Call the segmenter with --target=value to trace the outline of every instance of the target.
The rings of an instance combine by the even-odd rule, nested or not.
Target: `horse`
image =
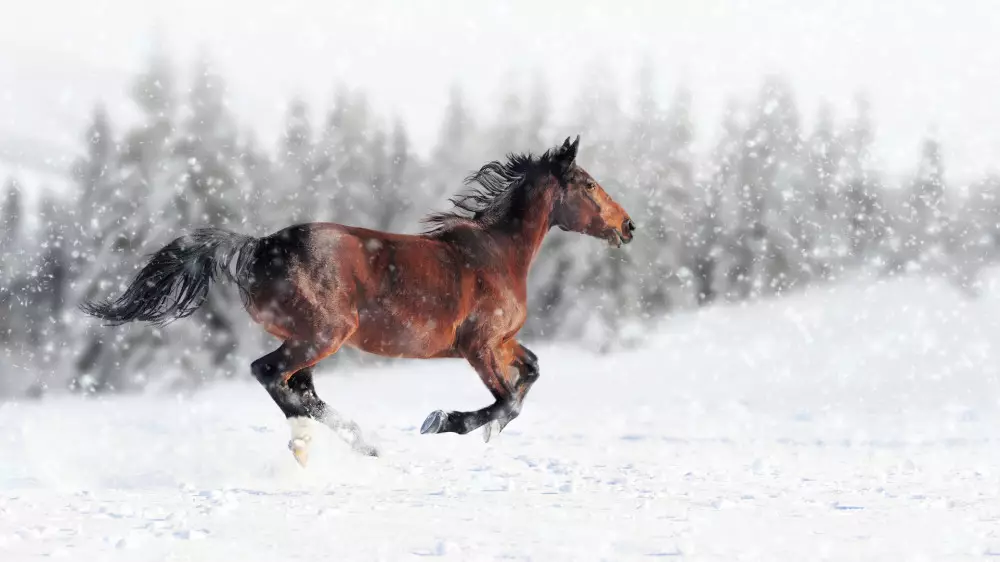
[[[213,282],[233,282],[250,317],[282,342],[277,349],[252,362],[249,369],[284,414],[292,428],[289,448],[300,465],[307,465],[310,419],[330,427],[358,453],[378,457],[378,451],[366,442],[357,424],[341,415],[318,397],[313,382],[313,367],[346,345],[377,355],[404,358],[465,358],[494,397],[494,403],[475,411],[433,411],[422,424],[420,434],[467,433],[483,426],[486,442],[519,415],[527,394],[540,375],[538,357],[515,338],[526,319],[528,270],[552,226],[602,239],[617,248],[632,241],[636,225],[625,211],[576,161],[580,136],[537,155],[529,153],[508,154],[505,162],[491,161],[465,179],[470,190],[451,199],[454,209],[425,217],[427,228],[418,234],[397,234],[323,221],[294,225],[260,238],[216,228],[200,228],[155,251],[117,299],[84,302],[81,309],[113,326],[134,321],[160,325],[191,315],[203,304]]]

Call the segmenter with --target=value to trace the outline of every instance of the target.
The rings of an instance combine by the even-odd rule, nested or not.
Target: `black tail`
[[[216,228],[203,228],[175,240],[154,254],[133,280],[123,294],[116,299],[99,302],[85,302],[80,307],[85,313],[105,320],[111,325],[118,325],[137,320],[163,326],[173,320],[189,316],[202,305],[207,297],[211,283],[222,276],[237,284],[245,304],[249,298],[249,274],[259,239]]]

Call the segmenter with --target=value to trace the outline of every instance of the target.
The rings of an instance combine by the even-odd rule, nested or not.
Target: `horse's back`
[[[272,334],[305,337],[315,330],[356,318],[357,328],[347,343],[363,350],[382,355],[417,357],[448,355],[454,344],[455,334],[468,306],[469,285],[474,276],[446,243],[423,236],[389,233],[332,223],[314,223],[289,227],[261,240],[255,276],[259,281],[255,293],[262,296],[252,313]]]

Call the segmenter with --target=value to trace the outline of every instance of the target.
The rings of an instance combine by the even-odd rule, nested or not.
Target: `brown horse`
[[[247,312],[270,333],[284,342],[278,349],[253,362],[250,369],[292,424],[290,447],[299,463],[306,464],[308,442],[307,420],[311,418],[332,428],[357,451],[376,456],[376,451],[364,441],[356,424],[343,418],[316,395],[311,368],[345,344],[377,355],[412,358],[465,358],[495,398],[494,403],[475,412],[435,411],[423,422],[421,433],[468,432],[485,425],[485,439],[518,416],[526,394],[539,375],[537,356],[514,339],[526,319],[526,284],[530,266],[546,234],[554,226],[604,239],[616,247],[631,241],[636,227],[627,214],[576,161],[579,138],[539,155],[510,155],[505,163],[490,162],[466,180],[477,188],[452,200],[458,210],[429,216],[430,230],[420,235],[401,235],[330,223],[294,225],[266,237],[255,238],[213,228],[201,229],[175,240],[154,254],[119,299],[83,305],[84,310],[115,325],[136,320],[160,324],[190,315],[204,302],[212,281],[226,279],[238,285]]]

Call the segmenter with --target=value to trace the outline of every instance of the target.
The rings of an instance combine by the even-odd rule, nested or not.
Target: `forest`
[[[8,178],[0,194],[0,397],[38,397],[56,391],[91,393],[186,389],[220,378],[249,377],[249,362],[277,345],[251,322],[234,291],[217,286],[207,304],[190,319],[161,328],[138,325],[108,328],[79,313],[80,302],[119,293],[148,254],[195,227],[211,225],[260,236],[294,223],[328,221],[408,233],[421,233],[423,216],[447,208],[470,172],[511,152],[540,152],[569,136],[582,135],[579,161],[641,226],[634,243],[620,250],[578,235],[554,231],[547,239],[529,279],[529,320],[521,335],[528,341],[564,341],[607,351],[636,344],[651,327],[679,312],[706,306],[733,305],[858,276],[932,275],[946,277],[961,294],[975,298],[977,271],[996,260],[1000,241],[1000,177],[987,176],[965,185],[947,185],[941,144],[932,136],[914,140],[913,169],[906,178],[893,178],[877,168],[870,153],[877,134],[868,98],[860,91],[848,116],[837,116],[829,105],[820,105],[808,131],[791,85],[780,76],[763,76],[757,94],[746,99],[732,97],[715,129],[696,130],[692,114],[696,99],[682,86],[664,99],[655,93],[656,68],[647,64],[637,72],[634,99],[622,99],[612,86],[590,84],[576,95],[570,119],[552,119],[550,92],[540,81],[525,91],[510,91],[487,120],[478,120],[457,86],[452,90],[436,145],[422,158],[410,143],[405,123],[380,115],[362,92],[344,84],[335,89],[328,107],[317,108],[290,100],[283,133],[276,139],[259,138],[229,109],[227,84],[208,60],[195,63],[192,83],[182,83],[172,60],[156,55],[132,83],[131,96],[138,119],[128,125],[112,123],[104,107],[95,106],[87,130],[79,132],[80,156],[69,171],[73,190],[68,194],[47,193],[29,207],[18,177]],[[346,351],[330,359],[331,371],[385,360]],[[717,139],[710,151],[694,150],[695,135]],[[37,229],[26,226],[28,215],[38,216]]]

